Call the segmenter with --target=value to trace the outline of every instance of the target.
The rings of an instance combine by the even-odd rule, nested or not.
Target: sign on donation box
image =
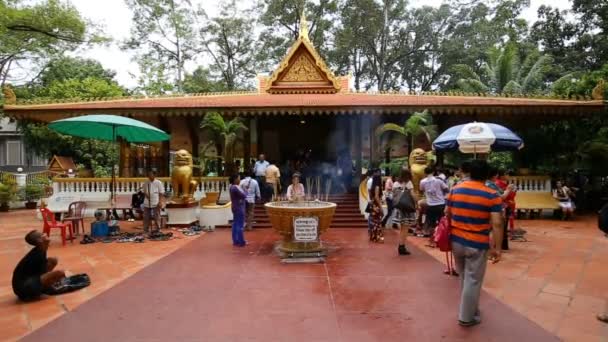
[[[318,217],[293,217],[294,237],[295,242],[312,242],[318,240]]]

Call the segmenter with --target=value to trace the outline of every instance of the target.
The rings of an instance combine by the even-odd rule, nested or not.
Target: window
[[[17,140],[10,141],[10,140],[6,142],[7,150],[6,161],[6,165],[21,165],[22,163],[22,154],[21,141]]]

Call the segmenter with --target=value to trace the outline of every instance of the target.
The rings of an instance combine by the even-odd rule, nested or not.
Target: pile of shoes
[[[142,243],[146,240],[142,234],[126,233],[121,233],[117,239],[115,241],[120,243],[133,242],[138,243]]]
[[[510,232],[510,240],[513,241],[526,242],[528,241],[525,236],[526,233],[527,235],[527,231],[518,227]]]
[[[166,241],[171,239],[173,235],[173,232],[163,233],[159,230],[154,230],[156,231],[153,231],[149,234],[148,239],[152,241]]]
[[[192,225],[191,227],[187,228],[180,229],[180,230],[185,236],[189,236],[200,235],[203,230],[199,225]]]
[[[82,241],[81,240],[80,244],[89,244],[94,243],[97,241],[88,235],[84,235]]]

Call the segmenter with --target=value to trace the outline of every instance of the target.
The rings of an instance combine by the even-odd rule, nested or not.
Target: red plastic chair
[[[73,236],[72,223],[60,223],[56,222],[55,216],[53,212],[47,208],[41,208],[40,211],[42,215],[44,223],[43,229],[43,233],[47,234],[47,236],[50,236],[50,232],[51,228],[56,228],[61,229],[62,243],[65,247],[66,237],[66,228],[69,229],[69,238],[73,244],[74,239]]]

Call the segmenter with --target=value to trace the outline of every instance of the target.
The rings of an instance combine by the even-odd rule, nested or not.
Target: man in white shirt
[[[263,198],[268,198],[268,192],[265,188],[266,184],[266,172],[269,165],[269,162],[265,160],[265,154],[260,154],[258,158],[253,167],[253,174],[259,185],[263,186],[261,190],[262,192]]]
[[[156,172],[152,170],[148,172],[148,179],[144,182],[143,189],[145,198],[143,204],[144,230],[145,234],[149,232],[150,222],[151,218],[155,222],[157,229],[160,228],[160,211],[162,204],[161,199],[164,193],[164,188],[162,182],[155,178]]]
[[[239,185],[243,190],[246,194],[246,221],[245,230],[250,231],[252,230],[252,227],[254,215],[255,201],[260,199],[261,197],[259,185],[257,181],[248,175],[247,177],[242,180]]]
[[[433,170],[430,166],[425,169],[426,178],[420,181],[420,189],[424,194],[426,202],[426,216],[424,230],[424,237],[432,237],[436,226],[437,226],[438,222],[444,214],[445,204],[445,196],[448,192],[448,188],[444,181],[438,178],[433,176]]]

